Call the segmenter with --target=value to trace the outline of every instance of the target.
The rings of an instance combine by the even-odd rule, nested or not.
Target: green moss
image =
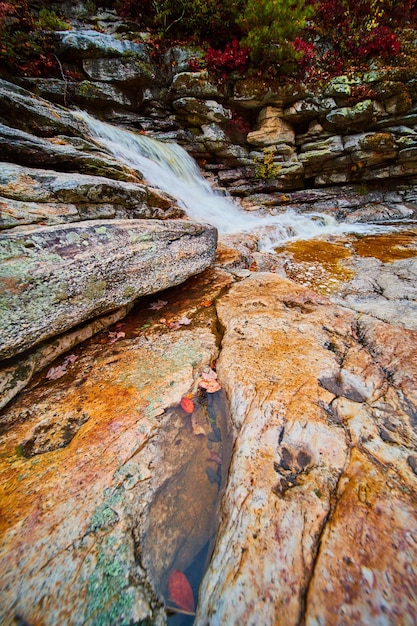
[[[107,285],[106,281],[102,280],[96,280],[93,276],[87,283],[85,287],[84,294],[87,299],[92,300],[101,297],[104,293],[106,289]]]
[[[95,533],[99,530],[106,530],[111,528],[117,524],[119,520],[118,514],[110,507],[103,503],[99,506],[97,508],[92,518],[87,532]]]
[[[126,285],[123,292],[123,297],[127,299],[133,298],[135,296],[136,292],[135,288],[133,286],[129,285]]]
[[[89,623],[95,626],[109,626],[113,624],[123,625],[131,623],[131,618],[134,602],[134,594],[129,582],[129,573],[128,550],[126,545],[118,546],[115,538],[109,537],[101,544],[95,568],[89,579],[87,587],[87,604],[84,623]]]

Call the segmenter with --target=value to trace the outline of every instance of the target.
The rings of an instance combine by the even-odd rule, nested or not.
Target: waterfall
[[[176,144],[159,141],[150,137],[115,127],[101,121],[82,111],[78,111],[76,115],[86,124],[92,137],[118,159],[139,172],[150,184],[174,197],[190,219],[200,223],[207,223],[216,227],[221,234],[254,233],[258,238],[260,251],[271,251],[286,241],[296,239],[308,239],[324,234],[342,234],[348,232],[370,232],[370,225],[338,223],[332,216],[318,213],[306,213],[301,215],[290,211],[274,216],[245,211],[227,196],[213,189],[200,172],[196,163],[183,148]],[[375,225],[371,232],[375,232]]]

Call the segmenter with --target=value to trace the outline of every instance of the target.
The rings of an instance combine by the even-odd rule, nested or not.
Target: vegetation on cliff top
[[[201,46],[205,51],[205,58],[195,63],[197,68],[202,64],[224,75],[236,71],[250,70],[267,76],[290,75],[300,78],[314,78],[334,75],[352,67],[362,67],[381,61],[395,65],[408,66],[415,55],[415,36],[411,37],[417,15],[417,1],[407,0],[399,3],[394,0],[100,0],[88,3],[92,11],[100,7],[116,9],[121,18],[135,22],[141,27],[152,31],[160,46],[177,41],[186,41]],[[29,0],[10,0],[0,3],[0,62],[11,72],[22,75],[61,76],[62,69],[54,53],[51,31],[65,29],[67,25],[55,12],[44,7],[37,13],[32,11]]]

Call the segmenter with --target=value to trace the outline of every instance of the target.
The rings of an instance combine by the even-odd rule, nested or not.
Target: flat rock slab
[[[195,624],[200,626],[229,624],[296,625],[304,622],[310,626],[369,623],[415,624],[417,576],[415,565],[417,554],[417,473],[416,438],[417,334],[414,330],[389,325],[371,317],[358,318],[356,312],[336,305],[306,288],[272,274],[257,274],[235,285],[217,303],[218,316],[225,331],[217,369],[229,397],[236,438],[218,538],[212,562],[200,590],[200,604]]]
[[[161,221],[157,220],[97,220],[68,225],[36,228],[22,227],[0,235],[0,256],[1,260],[0,281],[1,336],[0,357],[7,358],[34,346],[43,340],[63,332],[86,320],[116,309],[143,295],[156,292],[177,284],[207,268],[214,259],[218,232],[213,228],[184,220]]]

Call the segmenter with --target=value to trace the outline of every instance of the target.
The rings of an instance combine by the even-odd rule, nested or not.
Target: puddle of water
[[[168,610],[170,624],[185,626],[193,623],[193,616],[174,613],[179,609],[192,610],[197,604],[199,587],[207,567],[218,524],[218,506],[225,486],[232,448],[232,442],[229,430],[229,418],[224,391],[213,393],[202,393],[190,398],[194,405],[193,413],[188,413],[179,406],[169,412],[167,426],[161,433],[157,446],[160,453],[155,462],[158,466],[163,465],[165,473],[172,465],[174,472],[159,488],[152,500],[141,540],[143,548],[143,562]],[[170,581],[184,575],[192,590],[194,606],[188,606],[181,593],[170,593]]]
[[[281,248],[277,249],[277,253],[286,258],[284,266],[288,277],[296,282],[312,288],[322,294],[327,295],[336,291],[340,284],[352,278],[354,274],[344,263],[353,255],[348,246],[348,238],[343,237],[331,241],[319,239],[294,241]]]
[[[364,257],[373,257],[378,259],[384,263],[394,262],[394,261],[413,257],[417,255],[417,231],[408,230],[406,231],[400,231],[387,234],[371,235],[360,237],[352,241],[352,246],[357,256]]]
[[[348,262],[354,257],[373,257],[385,263],[417,256],[417,230],[399,230],[377,235],[362,235],[352,234],[339,237],[323,238],[318,238],[310,240],[298,240],[276,249],[278,255],[285,258],[284,268],[289,278],[296,282],[307,286],[324,295],[331,295],[339,291],[341,285],[351,279],[356,274]]]

